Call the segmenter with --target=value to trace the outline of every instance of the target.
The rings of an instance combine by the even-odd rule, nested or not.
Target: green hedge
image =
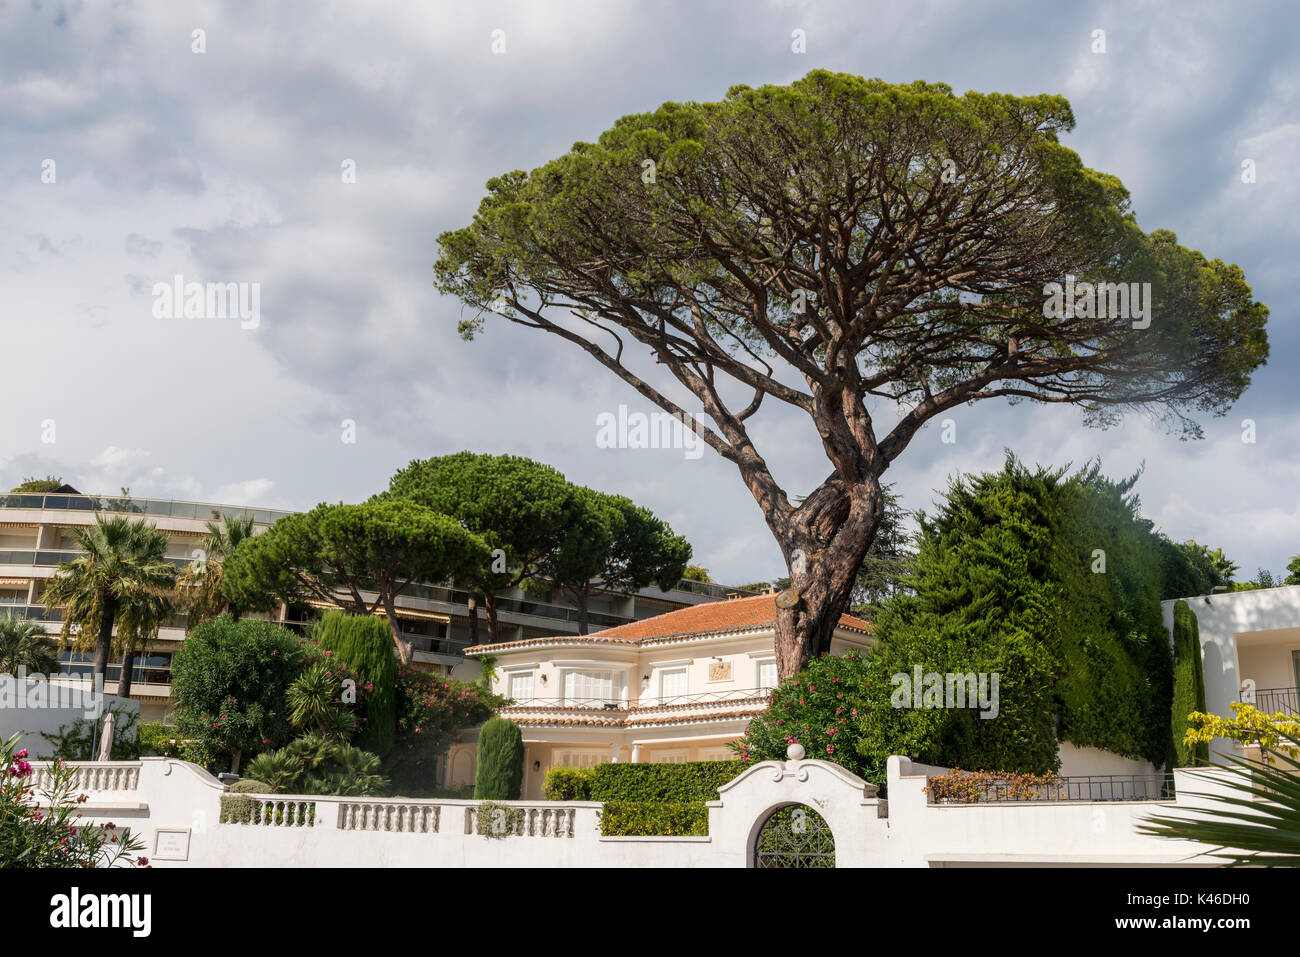
[[[395,741],[397,665],[390,628],[386,619],[373,616],[360,616],[329,610],[313,628],[312,636],[323,648],[331,652],[340,664],[352,671],[363,686],[357,693],[364,703],[365,727],[354,743],[363,750],[383,756],[391,750]]]
[[[1209,763],[1208,743],[1200,742],[1189,748],[1183,741],[1188,727],[1187,716],[1192,712],[1205,712],[1206,708],[1198,622],[1195,614],[1186,601],[1180,600],[1174,606],[1173,625],[1174,684],[1172,716],[1172,738],[1178,766]]]
[[[659,836],[708,835],[707,802],[718,799],[718,789],[743,771],[744,765],[739,761],[710,761],[681,764],[609,763],[583,769],[553,768],[547,774],[543,790],[548,800],[589,800],[602,802],[604,806],[600,814],[601,831],[604,836],[654,835]]]
[[[253,779],[246,778],[235,782],[229,788],[229,793],[234,794],[269,794],[274,793],[272,788],[268,783]]]
[[[745,769],[741,761],[709,761],[680,764],[615,763],[600,764],[592,768],[590,799],[596,801],[690,803],[717,800],[719,787],[739,775]]]
[[[605,803],[599,815],[602,836],[706,836],[708,832],[708,815],[706,805],[701,802],[678,803],[674,802],[640,802],[613,801]]]

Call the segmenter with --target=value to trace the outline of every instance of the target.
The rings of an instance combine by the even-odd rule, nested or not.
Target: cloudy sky
[[[1071,100],[1078,126],[1066,141],[1089,165],[1121,177],[1144,229],[1171,228],[1185,245],[1242,266],[1259,299],[1270,306],[1271,361],[1227,417],[1205,422],[1205,440],[1188,443],[1137,417],[1110,431],[1085,430],[1075,409],[981,405],[956,411],[958,442],[943,445],[935,427],[922,434],[888,475],[909,507],[927,507],[954,473],[998,467],[1005,448],[1029,462],[1078,465],[1097,455],[1112,476],[1146,467],[1139,489],[1146,514],[1173,537],[1218,544],[1247,570],[1281,568],[1300,548],[1300,337],[1295,319],[1300,196],[1300,20],[1290,3],[978,3],[518,1],[246,3],[0,1],[0,314],[4,359],[0,386],[0,486],[55,472],[83,490],[291,508],[367,498],[409,459],[468,449],[523,454],[557,466],[573,481],[629,495],[669,519],[719,581],[741,582],[783,573],[779,553],[733,467],[709,451],[695,460],[678,451],[598,449],[596,415],[650,406],[584,355],[545,335],[499,322],[470,344],[455,333],[461,307],[432,288],[437,235],[468,222],[492,174],[533,167],[598,134],[620,116],[674,100],[717,100],[733,84],[787,83],[814,68],[1014,94],[1061,93]],[[153,283],[187,280],[260,283],[260,324],[154,316]],[[776,416],[761,423],[756,440],[793,494],[822,479],[827,465],[808,423]],[[1256,421],[1257,442],[1242,443],[1242,419]],[[807,53],[791,52],[793,30],[806,31]],[[1091,52],[1095,29],[1106,30],[1106,53]],[[1241,182],[1241,163],[1255,161],[1256,183]],[[354,421],[356,442],[343,442],[343,420]],[[504,31],[505,53],[492,52],[496,30]]]

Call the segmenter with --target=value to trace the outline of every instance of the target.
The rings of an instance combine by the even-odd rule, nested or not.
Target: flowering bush
[[[483,724],[505,700],[479,687],[403,665],[398,670],[397,691],[397,726],[396,743],[386,762],[386,769],[395,782],[406,790],[428,789],[437,783],[431,779],[435,760],[446,753],[449,747],[460,740],[463,730]]]
[[[788,746],[797,743],[804,747],[807,758],[835,762],[864,777],[868,769],[856,746],[859,735],[858,717],[864,709],[866,682],[866,663],[858,652],[850,651],[842,656],[827,655],[811,661],[807,669],[789,679],[773,692],[772,701],[767,710],[752,720],[741,739],[731,745],[745,765],[764,760],[785,760]]]
[[[34,775],[26,749],[16,749],[19,736],[15,735],[5,742],[0,742],[0,867],[47,868],[148,866],[148,859],[137,854],[145,845],[127,829],[118,829],[112,822],[101,826],[80,825],[77,807],[86,800],[85,795],[74,796],[74,770],[59,760],[53,764],[50,785],[38,789],[29,782]]]

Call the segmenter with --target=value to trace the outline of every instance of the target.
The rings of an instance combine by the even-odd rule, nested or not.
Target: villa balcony
[[[533,698],[514,701],[500,711],[500,715],[518,723],[536,726],[585,726],[619,728],[631,728],[689,723],[749,719],[762,712],[771,701],[772,689],[755,688],[657,697],[642,696],[634,701],[624,701],[614,698]]]

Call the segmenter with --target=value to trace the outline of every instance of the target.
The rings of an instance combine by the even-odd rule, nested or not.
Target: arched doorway
[[[803,804],[790,804],[775,809],[761,825],[755,838],[753,850],[753,866],[760,868],[835,868],[835,847],[833,834],[825,819],[815,810]]]

